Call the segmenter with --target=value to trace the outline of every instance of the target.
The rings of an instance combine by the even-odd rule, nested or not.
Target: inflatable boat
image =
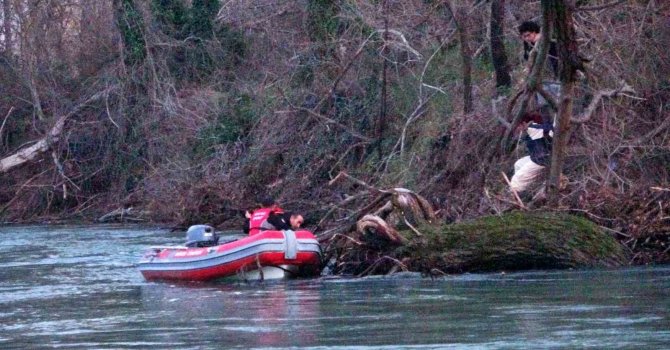
[[[313,234],[307,230],[289,231],[266,231],[229,242],[219,244],[219,238],[211,226],[201,225],[190,226],[187,232],[187,243],[183,246],[168,246],[150,247],[138,263],[138,268],[146,280],[203,281],[235,276],[245,279],[269,279],[312,276],[320,273],[321,253],[320,245]]]

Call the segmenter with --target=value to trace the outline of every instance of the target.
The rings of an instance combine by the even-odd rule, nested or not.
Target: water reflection
[[[207,344],[220,343],[224,344],[234,339],[236,344],[243,344],[262,347],[288,343],[292,346],[304,346],[316,344],[317,338],[314,331],[318,328],[320,295],[317,289],[301,283],[279,282],[265,282],[260,284],[233,284],[211,285],[186,284],[182,285],[149,284],[142,287],[142,306],[146,315],[152,315],[152,330],[148,334],[158,334],[171,344],[190,343]]]
[[[670,342],[670,266],[650,268],[641,267],[613,270],[549,271],[509,274],[459,275],[431,281],[408,273],[389,278],[346,279],[330,278],[245,284],[229,281],[213,284],[186,284],[146,283],[134,265],[148,245],[181,244],[184,235],[152,229],[95,227],[32,227],[16,228],[0,227],[0,349],[62,348],[67,349],[217,349],[228,348],[293,349],[440,349],[635,348],[668,349]]]

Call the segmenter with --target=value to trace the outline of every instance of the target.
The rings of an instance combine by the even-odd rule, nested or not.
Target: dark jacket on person
[[[544,123],[540,124],[536,123],[531,123],[528,128],[539,129],[543,130],[543,136],[539,138],[533,139],[527,134],[525,135],[523,139],[528,149],[529,155],[532,161],[538,165],[547,166],[550,162],[551,158],[552,138],[549,133],[549,132],[553,130],[553,125],[550,123]]]
[[[261,230],[291,230],[292,228],[290,222],[290,220],[292,213],[280,213],[272,212],[268,217],[261,225]]]
[[[549,45],[549,51],[547,57],[554,79],[559,79],[559,60],[558,56],[557,43],[552,40]],[[523,56],[526,61],[529,59],[530,52],[534,49],[534,45],[530,44],[531,43],[524,42],[524,52]]]

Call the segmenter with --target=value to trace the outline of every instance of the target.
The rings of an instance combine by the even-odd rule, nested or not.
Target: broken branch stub
[[[395,245],[402,245],[406,243],[407,239],[401,235],[383,219],[377,216],[368,214],[359,220],[356,225],[357,232],[361,235],[361,239],[367,243],[374,246],[382,246],[390,244]]]

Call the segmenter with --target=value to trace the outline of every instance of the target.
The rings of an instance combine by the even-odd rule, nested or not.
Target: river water
[[[316,279],[249,283],[230,281],[194,284],[145,282],[135,265],[145,247],[153,245],[181,244],[184,234],[158,229],[134,227],[93,226],[80,227],[46,226],[18,227],[0,227],[0,349],[415,349],[670,349],[670,266],[629,268],[610,270],[536,271],[523,273],[455,275],[433,280],[412,274],[359,279],[324,277]]]

